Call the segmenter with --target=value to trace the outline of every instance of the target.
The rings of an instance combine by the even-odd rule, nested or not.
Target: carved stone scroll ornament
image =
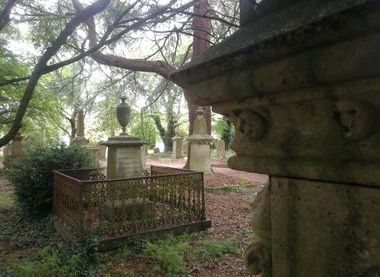
[[[255,235],[253,241],[246,250],[245,255],[245,263],[249,272],[255,274],[261,274],[260,277],[271,277],[271,251],[272,247],[271,224],[271,192],[270,185],[267,185],[257,196],[254,201],[252,207],[251,225]]]
[[[377,130],[377,117],[375,108],[369,104],[358,100],[348,99],[343,99],[338,102],[336,108],[336,118],[338,122],[342,128],[344,132],[345,139],[352,141],[358,141],[363,140],[369,137],[374,134]]]
[[[249,140],[254,141],[259,141],[264,137],[265,133],[265,124],[263,119],[262,116],[257,113],[247,110],[243,110],[239,115],[237,121],[237,131],[243,136],[247,137]]]

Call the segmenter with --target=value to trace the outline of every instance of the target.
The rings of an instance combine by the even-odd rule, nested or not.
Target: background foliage
[[[91,158],[87,150],[80,146],[74,145],[68,147],[62,146],[54,146],[43,148],[32,149],[20,156],[12,165],[7,174],[10,181],[13,185],[17,203],[24,212],[29,215],[34,217],[45,216],[50,213],[52,206],[53,171],[60,169],[77,169],[91,166],[92,162]]]

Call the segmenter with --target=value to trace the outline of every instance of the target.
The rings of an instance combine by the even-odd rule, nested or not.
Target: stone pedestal
[[[187,138],[190,145],[190,159],[189,166],[190,170],[199,171],[203,172],[205,174],[212,174],[211,167],[211,151],[210,147],[212,142],[212,137],[208,134],[207,130],[207,126],[205,118],[203,114],[203,109],[199,108],[197,111],[197,116],[194,122],[194,127],[193,134]]]
[[[102,145],[108,146],[107,169],[107,178],[125,178],[138,177],[142,176],[143,170],[143,165],[141,148],[144,143],[137,137],[133,137],[125,135],[121,135],[116,137],[112,137],[106,142],[102,142]]]
[[[250,19],[249,9],[245,10],[241,29],[217,46],[213,47],[174,75],[173,79],[184,87],[189,101],[198,105],[212,105],[214,111],[229,117],[235,126],[236,134],[231,147],[237,154],[227,162],[231,168],[270,175],[270,183],[254,207],[252,219],[252,226],[256,236],[246,253],[246,262],[250,271],[262,276],[291,277],[380,276],[380,266],[380,77],[380,2],[367,0],[303,1],[262,1],[258,4],[241,0],[242,3],[255,5]]]
[[[172,138],[173,144],[173,148],[172,159],[179,159],[183,158],[182,152],[183,142],[183,138],[178,136],[176,136]]]

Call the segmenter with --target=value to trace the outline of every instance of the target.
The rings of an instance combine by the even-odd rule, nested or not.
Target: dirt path
[[[218,185],[229,184],[234,184],[249,183],[253,184],[262,185],[268,183],[269,179],[267,175],[235,170],[229,168],[220,163],[216,162],[215,165],[213,162],[212,166],[213,176],[205,176],[205,185],[207,186],[214,187]],[[182,168],[185,164],[185,160],[178,160],[162,159],[158,160],[152,159],[148,159],[147,164],[148,166],[152,165],[173,167],[178,168]]]

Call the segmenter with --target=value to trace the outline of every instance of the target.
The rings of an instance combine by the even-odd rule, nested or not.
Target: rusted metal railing
[[[124,179],[108,179],[98,170],[91,169],[71,171],[56,171],[54,183],[54,214],[60,222],[78,238],[84,238],[95,235],[99,236],[102,240],[106,240],[124,236],[128,237],[138,234],[165,230],[191,224],[205,224],[205,205],[203,179],[203,173],[173,168],[151,166],[151,176],[146,176]]]

